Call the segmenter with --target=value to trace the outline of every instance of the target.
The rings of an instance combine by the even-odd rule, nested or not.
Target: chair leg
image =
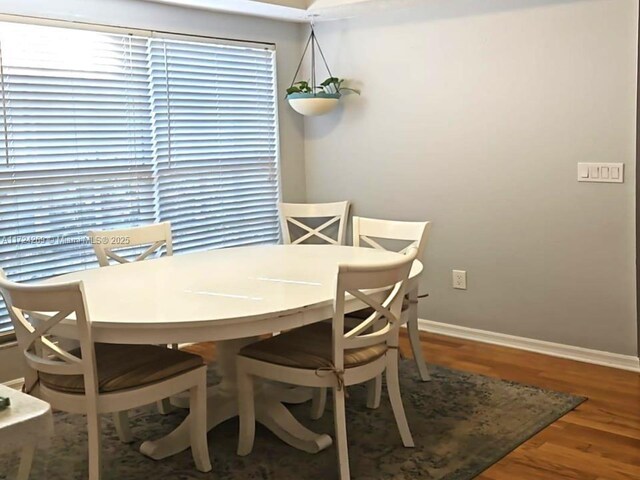
[[[102,462],[101,459],[101,420],[100,415],[93,413],[87,413],[88,438],[89,470],[88,480],[100,480]]]
[[[370,409],[377,409],[380,405],[381,400],[382,384],[382,377],[383,376],[379,375],[367,383],[367,402],[366,406]]]
[[[21,456],[18,473],[16,479],[19,480],[28,480],[30,474],[35,451],[35,445],[29,445],[22,448]]]
[[[159,413],[163,415],[165,415],[169,414],[172,410],[172,406],[169,398],[166,398],[156,402],[156,407]]]
[[[326,404],[327,394],[327,387],[321,387],[319,388],[314,388],[313,391],[312,403],[311,414],[311,418],[315,420],[319,419],[323,416]]]
[[[382,375],[378,375],[373,379],[368,382],[367,387],[367,401],[366,406],[370,409],[375,409],[379,408],[381,400],[382,386]],[[383,327],[385,322],[381,318],[373,328],[373,332],[379,331]]]
[[[386,378],[387,388],[393,412],[404,447],[414,447],[414,442],[410,431],[402,401],[399,382],[398,361],[398,349],[392,349],[387,352],[387,357]]]
[[[334,422],[336,445],[339,473],[340,480],[349,480],[350,478],[346,423],[345,388],[339,389],[335,386],[333,389],[334,415]]]
[[[118,436],[121,442],[125,443],[129,443],[133,442],[133,436],[130,428],[128,416],[128,411],[121,411],[119,412],[114,412],[112,416],[115,428]]]
[[[422,381],[428,381],[431,379],[422,351],[417,318],[411,319],[407,322],[407,327],[409,335],[409,338],[415,362],[417,367]]]
[[[422,381],[428,381],[431,379],[429,373],[422,351],[418,323],[418,293],[417,288],[408,293],[410,304],[409,309],[405,312],[403,312],[403,323],[406,322],[411,346],[415,362],[419,372],[420,377]]]
[[[241,456],[245,456],[252,452],[255,436],[255,413],[253,380],[251,376],[244,371],[239,362],[237,366],[237,379],[238,397],[239,419],[239,440],[237,454]]]
[[[159,414],[165,415],[169,414],[173,410],[173,406],[172,406],[169,398],[166,398],[156,402],[156,407]],[[167,344],[166,347],[170,349],[176,350],[180,349],[178,344]]]
[[[190,406],[189,421],[190,441],[193,459],[197,470],[201,472],[208,472],[212,470],[207,439],[207,391],[205,374],[203,369],[202,378],[198,385],[190,389]]]

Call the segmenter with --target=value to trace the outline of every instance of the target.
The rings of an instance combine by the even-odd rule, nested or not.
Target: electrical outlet
[[[467,290],[467,284],[466,271],[460,270],[453,270],[453,288],[458,289]]]

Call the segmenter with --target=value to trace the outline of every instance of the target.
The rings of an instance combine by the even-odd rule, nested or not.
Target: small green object
[[[10,399],[6,397],[0,397],[0,411],[1,411],[9,407],[10,405]]]

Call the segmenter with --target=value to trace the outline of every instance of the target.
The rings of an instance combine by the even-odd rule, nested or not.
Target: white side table
[[[0,396],[9,398],[11,403],[7,409],[0,411],[0,446],[9,446],[22,449],[21,459],[17,477],[18,480],[28,480],[35,449],[38,443],[48,440],[53,434],[53,418],[50,405],[46,402],[16,390],[0,384]]]

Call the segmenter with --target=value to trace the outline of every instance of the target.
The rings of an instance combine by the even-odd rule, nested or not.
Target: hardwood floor
[[[486,344],[437,335],[422,333],[423,350],[429,363],[434,363],[457,369],[586,396],[589,400],[526,442],[477,478],[483,480],[546,480],[557,479],[588,480],[640,480],[640,374]],[[212,360],[215,354],[211,344],[199,344],[188,348]],[[408,357],[412,356],[405,336],[401,342],[402,353]]]
[[[564,479],[587,480],[640,480],[640,374],[486,344],[430,334],[423,334],[423,350],[429,362],[463,370],[537,386],[586,396],[589,400],[532,438],[477,478],[485,480],[533,480]]]

